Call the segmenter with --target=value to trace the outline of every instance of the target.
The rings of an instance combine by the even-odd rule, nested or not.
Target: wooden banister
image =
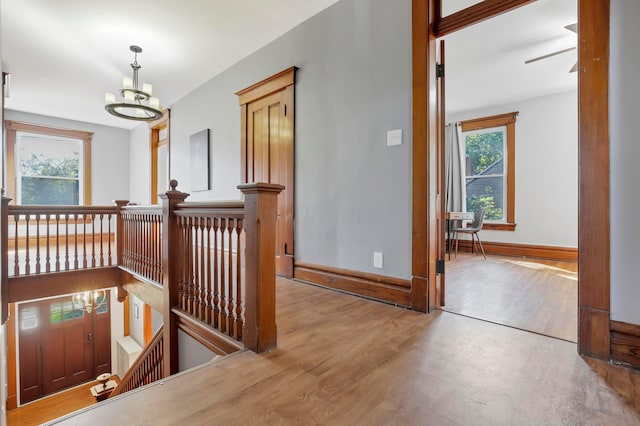
[[[245,281],[245,320],[243,336],[243,342],[246,347],[256,352],[263,352],[276,347],[277,341],[275,294],[275,280],[276,272],[275,265],[276,245],[277,201],[278,194],[285,188],[281,185],[264,183],[238,185],[245,197],[245,217],[244,222],[246,241],[245,260],[246,264]]]
[[[163,345],[164,327],[161,325],[149,343],[138,357],[134,363],[127,371],[119,383],[109,396],[110,398],[154,382],[165,377],[163,370]]]
[[[0,209],[0,248],[1,252],[0,265],[0,284],[1,288],[0,295],[1,299],[0,316],[0,322],[4,325],[8,319],[9,313],[9,309],[8,305],[9,301],[8,268],[8,206],[11,199],[3,196],[1,200]]]

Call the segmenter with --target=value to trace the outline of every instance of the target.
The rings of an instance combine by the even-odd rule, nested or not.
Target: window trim
[[[84,187],[83,194],[83,205],[91,205],[91,143],[93,132],[89,132],[77,130],[65,129],[6,120],[5,123],[7,146],[6,147],[6,157],[7,197],[11,198],[14,205],[17,199],[16,192],[15,155],[16,134],[18,131],[32,133],[59,136],[83,140],[83,169],[84,175],[82,179]]]
[[[507,176],[506,222],[487,222],[483,223],[483,229],[494,230],[498,230],[515,231],[516,226],[515,219],[515,122],[519,113],[518,111],[503,114],[485,117],[462,121],[461,126],[462,132],[482,130],[484,129],[505,126],[507,137],[507,157],[505,173]]]

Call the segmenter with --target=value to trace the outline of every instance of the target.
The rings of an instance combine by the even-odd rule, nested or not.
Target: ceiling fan
[[[527,64],[541,60],[545,59],[561,54],[576,50],[576,46],[564,49],[544,55],[524,61],[526,65]],[[573,32],[577,34],[578,25],[579,24],[576,23],[565,26],[566,29]],[[569,73],[577,72],[577,61],[569,71]]]

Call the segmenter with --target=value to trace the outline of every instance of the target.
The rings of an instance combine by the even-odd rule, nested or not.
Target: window
[[[84,317],[84,312],[82,309],[74,308],[72,300],[67,300],[69,301],[58,302],[50,304],[50,320],[51,324],[54,324],[75,319]]]
[[[518,113],[514,112],[506,114],[461,122],[465,146],[466,165],[465,169],[467,210],[474,211],[486,206],[485,224],[483,228],[490,229],[515,230],[515,119]]]
[[[7,161],[8,195],[15,204],[56,205],[90,205],[90,145],[92,133],[80,131],[60,129],[15,122],[7,120]]]

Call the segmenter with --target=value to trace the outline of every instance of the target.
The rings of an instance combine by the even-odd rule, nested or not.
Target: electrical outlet
[[[374,252],[373,257],[373,266],[376,268],[383,268],[383,253],[381,252]]]

